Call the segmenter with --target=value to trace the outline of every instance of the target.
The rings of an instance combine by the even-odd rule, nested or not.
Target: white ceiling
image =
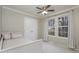
[[[56,11],[52,12],[47,12],[49,13],[45,16],[41,14],[37,14],[37,13],[39,10],[35,8],[38,6],[39,7],[43,7],[41,5],[7,5],[7,7],[8,7],[22,11],[28,13],[32,15],[34,15],[40,18],[43,17],[49,16],[50,15],[56,12],[57,12],[68,9],[69,8],[75,7],[77,5],[53,5],[48,9],[54,9]]]

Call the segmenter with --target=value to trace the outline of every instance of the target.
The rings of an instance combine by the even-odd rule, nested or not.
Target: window
[[[55,33],[55,19],[51,19],[49,20],[48,21],[48,35],[53,35],[54,37]]]
[[[68,23],[69,19],[69,15],[67,14],[63,14],[52,18],[49,18],[48,23],[48,35],[56,36],[61,37],[66,37],[67,39],[68,35],[68,31],[69,27],[68,29],[69,24]]]
[[[66,16],[61,16],[63,17],[58,17],[58,36],[64,37],[68,37],[68,17]]]

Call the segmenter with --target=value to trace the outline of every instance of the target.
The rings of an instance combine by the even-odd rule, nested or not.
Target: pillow
[[[6,39],[10,39],[11,38],[10,33],[2,33],[3,38],[6,40]]]
[[[11,39],[19,38],[23,36],[21,33],[11,33]]]

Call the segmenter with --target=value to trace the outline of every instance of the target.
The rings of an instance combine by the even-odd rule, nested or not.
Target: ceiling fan
[[[54,12],[56,10],[52,9],[52,10],[47,9],[52,6],[50,5],[45,5],[42,7],[35,7],[41,11],[37,12],[37,14],[42,13],[40,14],[47,15],[48,12]]]

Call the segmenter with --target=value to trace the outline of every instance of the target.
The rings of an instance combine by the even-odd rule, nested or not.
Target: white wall
[[[2,14],[1,9],[1,5],[0,8],[0,33],[1,31],[1,24],[2,26],[1,21],[2,21],[1,18],[2,17],[1,14]]]
[[[0,7],[0,33],[1,31],[1,24],[2,26],[1,21],[2,21],[1,18],[1,12],[2,14],[1,9],[1,5]],[[1,39],[0,41],[0,50],[1,48]]]
[[[76,48],[79,52],[79,8],[76,8],[74,11],[74,21],[75,25],[74,23],[75,27],[74,25],[75,31],[74,29],[75,33],[74,33],[76,44]]]
[[[38,39],[44,39],[44,25],[45,19],[43,18],[41,19],[39,19],[38,22]]]
[[[19,13],[13,11],[3,8],[2,11],[2,31],[7,31],[11,32],[9,31],[14,32],[18,32],[16,31],[20,32],[23,32],[24,30],[24,16],[26,16]]]

